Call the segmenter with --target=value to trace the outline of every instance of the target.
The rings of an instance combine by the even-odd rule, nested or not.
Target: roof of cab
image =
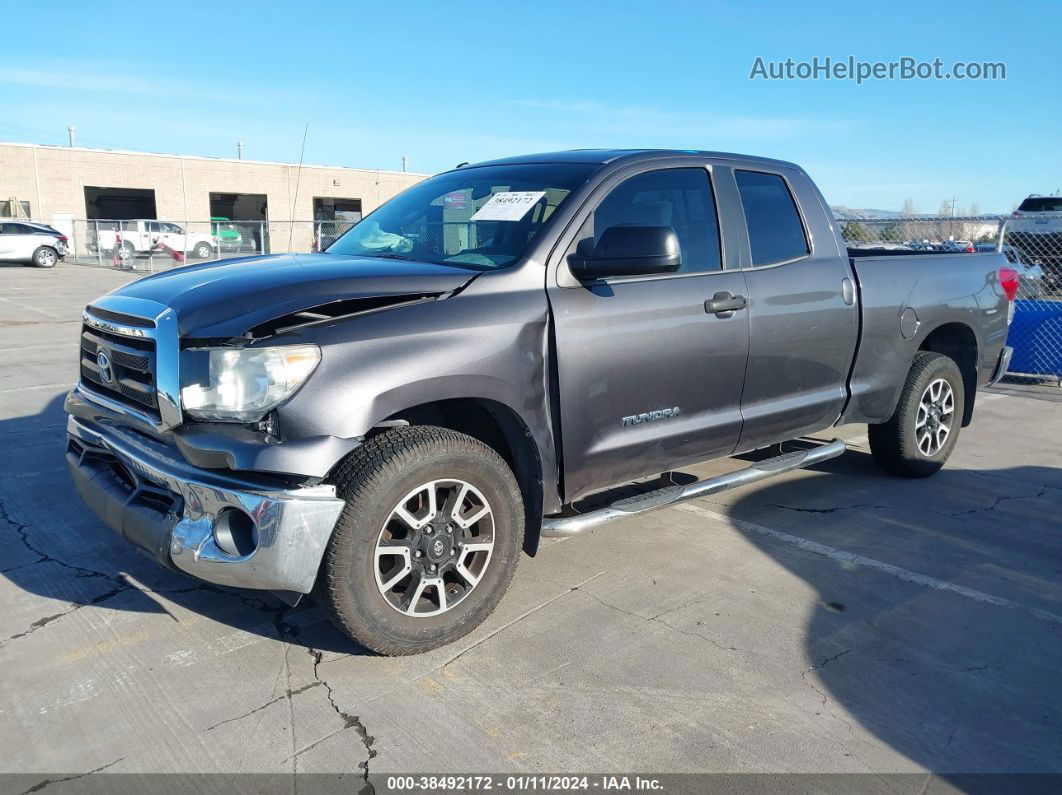
[[[604,165],[622,160],[628,162],[656,159],[678,158],[693,155],[707,158],[755,163],[768,163],[780,166],[798,168],[795,164],[785,161],[768,158],[732,153],[696,150],[640,149],[578,149],[572,150],[521,155],[473,163],[464,167],[470,167],[517,164],[575,163]]]

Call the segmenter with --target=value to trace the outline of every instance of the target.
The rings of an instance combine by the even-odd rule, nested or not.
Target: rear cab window
[[[1019,212],[1062,212],[1062,197],[1029,197],[1022,202],[1018,209]]]
[[[753,266],[768,266],[802,258],[810,254],[807,235],[794,198],[784,178],[778,174],[736,169],[734,173],[742,204],[750,245]]]

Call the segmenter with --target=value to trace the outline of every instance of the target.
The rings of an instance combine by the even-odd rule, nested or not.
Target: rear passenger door
[[[574,228],[561,243],[555,283],[547,287],[554,323],[565,499],[571,500],[598,489],[666,471],[691,462],[732,452],[742,426],[739,405],[748,348],[748,313],[742,309],[716,313],[707,311],[705,301],[745,295],[744,274],[724,269],[716,199],[709,170],[703,162],[694,167],[642,168],[641,173],[622,172],[603,184],[572,223]],[[673,228],[679,238],[681,265],[678,273],[617,277],[586,283],[575,281],[567,267],[568,256],[591,249],[606,228],[622,225]]]
[[[799,169],[764,169],[734,165],[732,173],[739,194],[749,242],[744,269],[748,292],[750,321],[750,349],[741,408],[744,423],[737,450],[749,451],[830,426],[839,416],[847,397],[847,380],[858,338],[858,309],[855,298],[855,287],[846,251],[839,250],[828,209],[810,180]]]

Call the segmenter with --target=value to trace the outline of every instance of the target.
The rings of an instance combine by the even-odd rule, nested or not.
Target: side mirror
[[[616,276],[644,275],[675,272],[681,265],[680,245],[677,235],[672,227],[626,226],[611,226],[602,233],[592,253],[588,255],[571,254],[567,260],[573,276],[582,281],[586,281]]]

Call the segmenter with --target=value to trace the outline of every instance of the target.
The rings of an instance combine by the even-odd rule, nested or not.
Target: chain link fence
[[[353,226],[354,222],[346,220],[277,222],[257,220],[172,222],[152,219],[109,220],[105,219],[78,219],[69,221],[36,222],[51,225],[68,238],[65,260],[71,263],[152,273],[181,265],[225,258],[294,252],[322,251]]]
[[[1030,213],[1011,216],[903,216],[888,218],[859,218],[837,219],[842,235],[850,248],[869,250],[904,250],[949,253],[966,253],[1002,251],[1018,274],[1019,284],[1008,342],[1015,350],[1010,369],[1011,377],[1053,381],[1062,387],[1062,213]]]

